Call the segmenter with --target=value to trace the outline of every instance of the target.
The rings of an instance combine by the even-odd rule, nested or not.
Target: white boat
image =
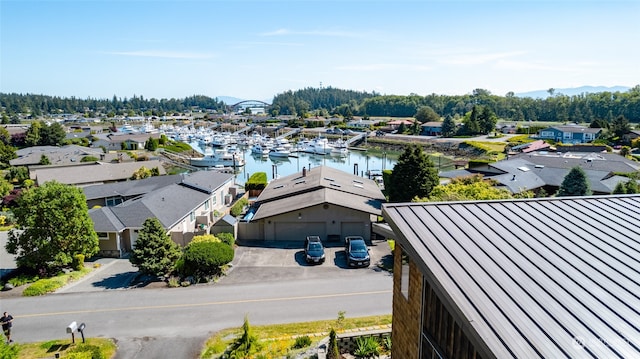
[[[290,155],[290,150],[286,149],[285,147],[279,146],[278,147],[271,149],[269,153],[267,154],[271,157],[289,157]]]
[[[241,167],[245,165],[245,161],[239,154],[230,152],[227,149],[221,148],[214,150],[210,153],[205,154],[205,156],[201,158],[191,158],[190,162],[192,166],[203,167],[217,167],[221,166],[226,167]]]
[[[251,153],[254,155],[264,156],[268,156],[270,152],[270,148],[267,146],[261,143],[256,143],[252,145],[251,149]]]
[[[304,152],[323,155],[328,154],[332,152],[333,146],[328,142],[327,138],[323,137],[316,137],[307,143],[303,150]]]
[[[346,156],[348,153],[348,147],[347,143],[341,140],[338,140],[332,144],[331,154],[334,155]]]

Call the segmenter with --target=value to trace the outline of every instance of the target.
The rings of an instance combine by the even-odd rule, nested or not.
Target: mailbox
[[[70,334],[73,334],[78,328],[76,321],[74,321],[68,325],[66,329],[66,332]]]

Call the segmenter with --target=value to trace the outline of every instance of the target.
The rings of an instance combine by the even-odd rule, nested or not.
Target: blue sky
[[[0,0],[0,91],[51,95],[101,98],[143,96],[147,98],[180,98],[193,95],[230,96],[246,99],[271,100],[274,95],[289,90],[322,86],[399,95],[464,94],[481,87],[497,94],[582,86],[634,86],[640,83],[640,1],[594,1],[576,0],[508,1],[460,0],[446,1],[288,0],[272,1],[86,0]]]

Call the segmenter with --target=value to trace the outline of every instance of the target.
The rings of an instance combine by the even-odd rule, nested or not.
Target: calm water
[[[256,172],[265,172],[269,181],[275,177],[282,177],[296,173],[301,172],[303,167],[310,168],[323,165],[338,169],[348,173],[356,174],[363,177],[367,176],[368,171],[374,174],[378,174],[385,169],[392,169],[396,162],[396,156],[376,155],[364,151],[350,150],[346,156],[328,155],[317,155],[301,152],[292,154],[292,157],[286,158],[264,157],[252,155],[250,148],[241,149],[246,165],[239,168],[236,177],[236,184],[244,184],[251,175]],[[195,143],[191,143],[192,147],[202,153],[202,148],[198,147]]]

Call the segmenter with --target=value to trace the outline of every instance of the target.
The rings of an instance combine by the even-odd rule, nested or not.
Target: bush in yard
[[[241,198],[234,204],[230,210],[231,215],[235,217],[239,216],[243,211],[243,208],[248,204],[248,200],[245,198]]]
[[[359,358],[371,358],[379,356],[380,352],[380,345],[376,337],[369,336],[364,337],[356,337],[356,343],[357,347],[355,351],[354,350],[354,355]]]
[[[229,246],[233,247],[235,242],[235,239],[232,233],[228,233],[224,232],[226,233],[219,233],[215,236],[221,241],[224,243],[228,244]]]
[[[81,270],[84,266],[84,264],[85,256],[82,254],[77,254],[73,256],[72,264],[72,268],[77,271]]]
[[[292,347],[295,349],[299,349],[303,348],[308,347],[310,346],[312,342],[309,336],[305,335],[296,338],[295,342]]]
[[[191,243],[185,248],[182,259],[183,259],[182,270],[185,276],[193,275],[200,278],[215,275],[221,274],[223,266],[232,261],[234,257],[234,252],[233,248],[225,243],[219,242],[202,241]]]
[[[327,352],[327,359],[340,359],[341,356],[338,347],[337,340],[337,336],[335,330],[332,328],[330,331],[329,336],[329,340]]]

